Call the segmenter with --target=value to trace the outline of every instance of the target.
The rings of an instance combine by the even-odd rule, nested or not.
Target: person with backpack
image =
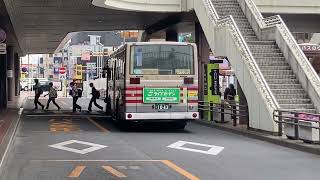
[[[71,95],[73,99],[73,112],[77,112],[76,111],[78,108],[81,113],[82,108],[77,103],[78,97],[79,99],[79,94],[76,84],[73,82],[70,83],[71,90],[69,91],[69,95]]]
[[[38,103],[42,108],[43,111],[44,109],[44,105],[43,105],[39,102],[39,98],[42,93],[43,95],[43,91],[41,85],[40,86],[39,81],[38,79],[34,79],[35,84],[34,86],[35,96],[34,103],[35,107],[34,110],[38,109]]]
[[[61,109],[59,105],[55,102],[55,100],[57,97],[57,92],[53,86],[53,83],[51,82],[50,81],[49,86],[50,86],[49,93],[44,96],[45,98],[48,94],[49,96],[49,98],[47,103],[46,110],[50,109],[49,108],[49,105],[51,101],[52,101],[54,105],[58,108],[58,111]]]
[[[103,110],[103,107],[98,104],[97,104],[96,100],[100,98],[100,92],[95,89],[97,88],[95,88],[93,83],[90,83],[90,87],[92,88],[92,91],[91,95],[92,93],[92,97],[91,99],[88,107],[88,111],[91,112],[92,110],[92,103],[101,110]]]
[[[224,95],[224,99],[228,101],[234,101],[235,99],[236,94],[237,96],[236,90],[237,89],[235,89],[233,84],[229,84],[229,87],[225,89]]]

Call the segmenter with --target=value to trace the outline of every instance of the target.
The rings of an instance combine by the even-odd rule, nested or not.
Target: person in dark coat
[[[38,79],[34,79],[35,84],[34,87],[35,96],[34,103],[35,107],[34,110],[38,109],[38,103],[42,108],[43,111],[44,109],[44,105],[43,105],[39,102],[39,98],[40,96],[43,92],[41,85],[40,86],[39,81]]]
[[[229,84],[229,85],[228,89],[227,87],[224,93],[224,99],[228,101],[233,101],[235,100],[236,92],[236,91],[233,84]]]
[[[96,101],[100,96],[100,95],[99,91],[95,90],[97,89],[95,88],[93,83],[90,83],[90,87],[92,88],[92,94],[91,92],[92,96],[92,97],[91,99],[88,107],[88,111],[91,112],[92,110],[92,103],[101,110],[103,110],[103,107],[99,105]]]

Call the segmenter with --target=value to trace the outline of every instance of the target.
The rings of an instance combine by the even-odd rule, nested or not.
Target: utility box
[[[311,121],[300,121],[299,124],[302,125],[306,125],[304,126],[299,126],[299,138],[304,141],[308,143],[319,143],[319,137],[320,139],[319,133],[319,129],[308,127],[304,127],[306,126],[319,127],[319,122]]]

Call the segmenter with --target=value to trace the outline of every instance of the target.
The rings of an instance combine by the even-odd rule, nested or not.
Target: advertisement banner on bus
[[[180,101],[180,89],[178,88],[144,88],[143,91],[143,102],[146,103],[179,103]]]

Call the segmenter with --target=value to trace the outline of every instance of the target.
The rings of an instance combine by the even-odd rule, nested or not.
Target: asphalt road
[[[267,180],[274,179],[297,180],[318,179],[320,175],[320,157],[316,155],[305,153],[211,128],[194,123],[189,123],[185,130],[174,130],[169,125],[157,124],[141,124],[128,131],[123,130],[118,127],[107,117],[103,118],[103,113],[82,113],[72,114],[67,112],[48,111],[50,112],[31,111],[27,105],[14,139],[8,152],[8,156],[2,167],[0,180],[55,180],[68,179],[91,180],[121,179],[140,180],[175,180],[190,179],[195,180],[199,179],[206,180]],[[69,101],[62,99],[58,101]]]

